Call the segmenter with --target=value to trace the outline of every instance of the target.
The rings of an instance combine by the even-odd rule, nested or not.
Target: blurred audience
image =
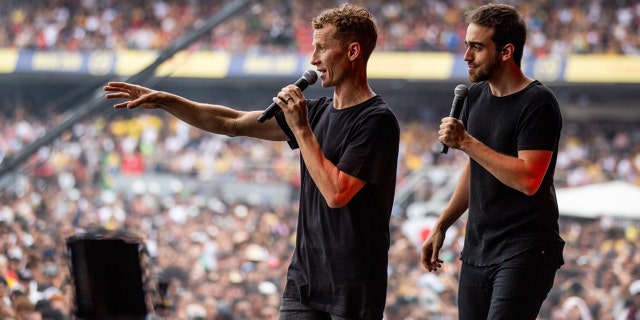
[[[68,263],[65,239],[94,233],[127,234],[139,239],[144,250],[145,284],[156,315],[161,318],[196,319],[268,319],[277,313],[284,277],[295,234],[297,201],[293,198],[282,205],[268,199],[251,200],[234,198],[210,188],[211,184],[230,182],[278,183],[297,188],[297,154],[277,145],[268,145],[249,139],[233,140],[201,133],[171,118],[151,114],[133,119],[92,119],[79,123],[49,146],[43,148],[24,165],[25,174],[12,174],[16,184],[5,186],[0,195],[0,292],[3,314],[16,318],[39,315],[59,319],[72,319],[74,308],[74,286]],[[541,312],[542,319],[616,319],[633,309],[639,286],[631,284],[640,278],[640,255],[637,250],[639,221],[582,220],[565,217],[561,220],[562,234],[567,243],[564,266],[558,275],[557,282]],[[464,221],[460,222],[443,252],[447,262],[442,272],[431,274],[420,268],[416,237],[408,234],[402,226],[409,221],[402,207],[397,207],[392,220],[387,319],[456,319],[456,297],[459,253],[462,245]],[[640,126],[624,122],[576,122],[566,121],[558,163],[558,187],[568,187],[622,179],[638,185],[640,168]],[[465,161],[457,152],[441,156],[435,134],[435,124],[412,122],[402,121],[402,141],[398,182],[402,183],[421,170],[439,171],[457,167]],[[22,109],[4,109],[0,116],[0,154],[8,158],[56,125],[56,121],[44,122],[30,115],[28,105]],[[150,180],[164,174],[192,183],[165,183],[154,188],[130,185],[125,188],[116,184],[119,179],[141,177]],[[440,187],[427,185],[423,191],[425,199]],[[426,237],[427,228],[418,237]]]
[[[144,117],[107,119],[95,118],[79,123],[27,160],[10,178],[14,182],[0,188],[0,319],[74,319],[75,293],[67,255],[66,238],[88,234],[125,235],[139,238],[147,299],[158,319],[276,319],[283,282],[296,231],[297,200],[293,198],[280,205],[272,199],[241,199],[219,192],[212,184],[243,182],[298,186],[298,155],[286,146],[239,138],[230,139],[204,134],[174,119],[150,113]],[[27,0],[0,6],[0,47],[38,50],[163,49],[220,10],[225,1],[217,1]],[[640,254],[638,250],[640,220],[581,219],[561,218],[562,237],[567,241],[564,266],[558,274],[555,285],[541,311],[539,319],[640,319]],[[636,1],[513,1],[508,1],[522,9],[530,28],[528,53],[535,56],[601,53],[636,55],[640,47],[640,4]],[[443,250],[444,269],[434,275],[420,268],[417,238],[403,227],[412,222],[399,205],[392,217],[388,300],[385,316],[387,320],[431,319],[442,320],[456,319],[456,291],[464,221],[459,221]],[[565,122],[557,165],[557,187],[572,187],[615,180],[640,184],[640,127],[634,121]],[[246,53],[308,52],[310,44],[309,15],[330,4],[322,1],[267,1],[254,4],[241,17],[229,20],[194,45],[191,49]],[[461,52],[462,12],[478,1],[371,1],[365,3],[376,15],[380,28],[379,47],[384,51],[432,51]],[[435,124],[403,119],[397,183],[401,184],[422,170],[446,173],[448,168],[458,168],[465,160],[460,153],[440,154]],[[64,117],[51,111],[46,117],[33,115],[37,108],[26,101],[4,100],[0,107],[0,164],[62,122]],[[119,182],[166,175],[177,179],[155,185],[130,184],[123,187]],[[442,186],[424,184],[418,198],[427,199]],[[428,227],[416,237],[426,237]]]
[[[0,9],[0,47],[10,47],[19,49],[84,51],[124,49],[156,50],[166,48],[174,41],[200,25],[209,17],[220,11],[226,1],[151,0],[137,1],[115,0],[63,0],[49,1],[25,0],[11,2]],[[526,19],[530,32],[526,53],[533,56],[580,54],[612,54],[635,55],[640,54],[640,4],[636,1],[535,1],[513,0],[507,2],[518,7]],[[193,46],[193,50],[210,50],[240,53],[263,52],[293,52],[308,53],[311,49],[310,14],[334,5],[337,1],[288,1],[268,0],[254,3],[241,15],[222,24]],[[425,51],[462,52],[465,27],[462,15],[471,6],[480,5],[482,1],[456,1],[434,0],[421,1],[401,0],[389,1],[377,0],[371,1],[355,0],[368,7],[377,19],[380,34],[379,51]]]

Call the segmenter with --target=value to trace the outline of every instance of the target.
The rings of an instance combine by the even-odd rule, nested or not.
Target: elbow
[[[339,194],[333,194],[335,195],[325,196],[325,200],[329,208],[336,209],[343,207],[348,204],[351,198],[346,197],[343,193],[343,195]]]
[[[537,191],[537,187],[536,189],[528,188],[530,189],[522,190],[522,191],[525,195],[529,196],[533,196]]]
[[[343,207],[347,205],[353,198],[363,187],[366,183],[357,178],[345,179],[346,175],[342,177],[338,177],[337,181],[341,182],[324,189],[325,190],[322,194],[327,204],[330,208],[335,209]]]
[[[535,195],[538,191],[541,184],[541,181],[529,181],[524,184],[520,190],[522,192],[526,195],[531,196]]]

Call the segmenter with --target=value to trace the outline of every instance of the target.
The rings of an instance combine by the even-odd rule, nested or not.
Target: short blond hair
[[[367,61],[375,48],[377,40],[377,27],[370,12],[363,8],[349,3],[345,3],[338,7],[326,10],[312,20],[312,27],[315,29],[322,29],[326,24],[336,26],[335,38],[346,44],[353,42],[357,42],[361,44],[364,60]]]

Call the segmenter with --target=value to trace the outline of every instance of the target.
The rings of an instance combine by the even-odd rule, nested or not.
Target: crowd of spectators
[[[173,118],[148,112],[132,118],[92,118],[78,124],[35,155],[11,178],[16,180],[0,191],[0,269],[1,319],[70,319],[74,318],[75,294],[65,241],[72,236],[118,233],[137,239],[148,258],[145,269],[149,298],[156,317],[164,319],[276,319],[283,281],[295,237],[297,202],[295,197],[282,206],[266,201],[251,202],[203,192],[209,184],[225,181],[251,181],[259,183],[281,183],[296,188],[298,155],[284,144],[210,135],[189,127]],[[617,319],[631,303],[630,284],[640,277],[638,221],[584,220],[562,218],[562,237],[567,241],[564,266],[558,275],[557,282],[541,312],[541,319]],[[392,218],[387,319],[456,319],[456,298],[458,261],[465,221],[459,222],[444,252],[445,263],[442,272],[431,274],[420,267],[418,245],[402,226],[409,221],[402,207],[397,207]],[[567,121],[558,159],[558,187],[576,186],[611,180],[625,180],[637,184],[640,179],[640,127],[629,122],[589,123]],[[464,159],[458,151],[441,156],[435,134],[435,124],[404,121],[402,125],[399,183],[416,171],[459,167]],[[28,105],[18,109],[4,108],[0,114],[0,159],[11,157],[57,124],[57,116],[45,120],[30,115]],[[190,178],[200,182],[194,185],[163,185],[160,189],[113,189],[113,181],[123,177],[149,177],[162,174]],[[158,295],[158,282],[168,284],[166,294]]]
[[[10,184],[0,180],[0,320],[74,319],[75,295],[66,242],[69,237],[93,234],[122,235],[139,240],[149,306],[158,319],[276,319],[283,282],[296,233],[297,201],[293,198],[281,205],[267,199],[249,201],[211,192],[210,184],[230,182],[279,183],[295,189],[298,184],[298,154],[285,144],[209,135],[167,116],[145,111],[132,118],[91,118],[81,122],[36,153],[9,176]],[[223,6],[223,1],[168,0],[162,1],[82,0],[6,1],[0,8],[0,47],[40,50],[162,49],[197,26]],[[640,309],[639,221],[589,220],[562,217],[561,234],[567,242],[564,265],[540,314],[540,320],[625,319],[627,311]],[[640,4],[636,1],[513,1],[526,16],[531,32],[527,51],[534,55],[590,53],[637,54],[640,47]],[[398,206],[392,217],[388,300],[385,316],[387,320],[456,319],[456,290],[464,220],[455,226],[443,252],[446,263],[439,273],[427,273],[419,264],[418,242],[404,227],[409,221],[403,207]],[[572,187],[614,180],[640,184],[640,128],[635,121],[565,122],[557,166],[557,187]],[[266,0],[254,5],[240,18],[231,19],[193,46],[197,50],[223,50],[227,52],[308,52],[311,43],[308,21],[323,8],[336,2]],[[374,1],[364,3],[376,16],[380,31],[380,51],[459,51],[464,28],[462,12],[479,1]],[[420,170],[449,172],[458,168],[465,159],[458,151],[442,156],[436,137],[436,124],[401,119],[401,146],[398,171],[399,186]],[[65,120],[62,115],[49,112],[46,117],[28,101],[4,100],[0,107],[0,165]],[[133,184],[124,190],[116,185],[120,178],[165,176],[197,182],[193,184],[170,183],[151,188]],[[426,198],[440,186],[428,186],[422,192]],[[427,227],[418,236],[426,237]]]
[[[0,46],[21,49],[83,51],[125,49],[158,50],[168,47],[172,42],[202,25],[204,20],[218,12],[227,1],[161,0],[132,1],[120,0],[60,0],[50,1],[25,0],[5,2],[0,9]],[[640,54],[640,2],[632,0],[609,1],[599,0],[577,1],[537,1],[511,0],[505,2],[514,5],[524,14],[530,32],[526,53],[534,56],[602,53],[632,55]],[[263,52],[293,52],[308,53],[311,47],[309,19],[325,8],[336,5],[339,1],[291,1],[267,0],[254,3],[242,14],[222,24],[193,46],[193,50],[209,50],[240,53]],[[378,51],[424,51],[459,52],[464,49],[462,40],[465,30],[463,14],[468,8],[485,2],[476,0],[459,1],[439,0],[417,1],[410,0],[372,1],[357,0],[352,2],[360,3],[370,9],[376,18],[380,34]]]

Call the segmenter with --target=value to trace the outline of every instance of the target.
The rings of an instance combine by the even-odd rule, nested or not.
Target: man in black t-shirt
[[[114,108],[156,108],[164,110],[195,127],[218,134],[245,136],[277,141],[287,141],[292,148],[299,148],[301,156],[301,193],[295,250],[289,267],[279,319],[382,319],[386,300],[388,253],[390,244],[389,225],[395,188],[399,138],[399,127],[396,117],[385,101],[370,88],[367,78],[367,62],[376,45],[377,31],[371,14],[363,8],[349,4],[327,10],[312,20],[314,50],[310,60],[320,75],[323,87],[334,87],[334,96],[307,100],[298,86],[285,86],[273,99],[281,111],[261,124],[261,111],[244,112],[222,106],[195,102],[176,95],[122,82],[112,82],[105,86],[106,98],[124,98],[130,101],[115,104]]]
[[[428,271],[436,271],[442,263],[438,256],[448,228],[469,209],[462,257],[462,266],[459,284],[458,305],[460,319],[535,319],[541,306],[553,284],[557,269],[563,264],[562,253],[564,243],[559,234],[558,220],[559,216],[553,181],[562,121],[558,104],[553,93],[539,82],[524,75],[520,66],[526,37],[526,27],[522,18],[514,8],[508,5],[488,4],[467,13],[468,26],[465,41],[467,48],[464,58],[468,65],[468,78],[472,83],[459,120],[449,117],[442,119],[439,132],[439,140],[448,146],[465,152],[469,158],[450,201],[422,246],[422,263]]]

